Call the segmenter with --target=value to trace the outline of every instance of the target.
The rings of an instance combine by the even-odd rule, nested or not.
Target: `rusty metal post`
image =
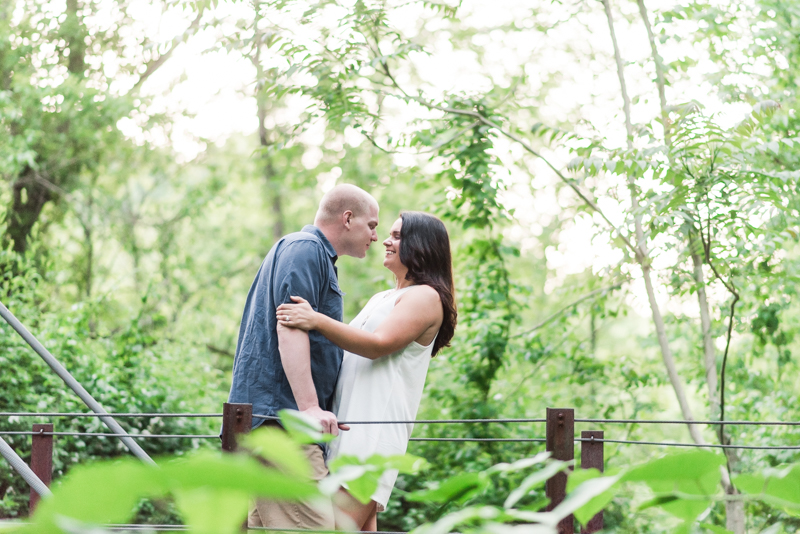
[[[44,435],[45,432],[52,433],[54,429],[54,425],[50,422],[45,424],[33,424],[33,433],[31,443],[31,458],[30,463],[31,469],[48,488],[52,480],[53,462],[53,435]],[[29,510],[29,515],[33,513],[40,499],[40,495],[31,487],[30,493]]]
[[[233,453],[236,449],[236,435],[249,432],[252,425],[252,404],[224,403],[223,408],[222,441],[222,450]]]
[[[581,468],[586,469],[591,468],[595,468],[602,472],[604,471],[604,441],[581,441]],[[601,510],[582,528],[581,534],[590,534],[598,532],[602,530],[604,525],[603,516],[603,511]],[[581,431],[581,438],[587,440],[593,439],[600,440],[604,439],[604,431]]]
[[[552,458],[563,461],[569,461],[574,460],[574,409],[566,408],[547,408],[546,421],[546,450],[552,452]],[[546,495],[551,501],[546,510],[550,511],[563,501],[566,495],[567,473],[560,472],[548,480],[545,487]],[[574,517],[570,515],[559,522],[557,529],[559,534],[574,534]]]

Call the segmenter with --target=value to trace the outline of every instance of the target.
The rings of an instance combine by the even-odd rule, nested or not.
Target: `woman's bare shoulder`
[[[417,303],[421,303],[432,304],[440,302],[440,297],[438,291],[430,285],[418,285],[399,298],[398,301],[405,298]]]

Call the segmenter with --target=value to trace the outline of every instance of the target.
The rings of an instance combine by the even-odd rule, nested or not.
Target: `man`
[[[371,243],[377,241],[378,203],[367,192],[353,185],[343,184],[335,187],[322,197],[313,225],[305,226],[302,231],[285,236],[274,245],[263,262],[249,291],[242,318],[235,357],[229,403],[252,403],[254,414],[275,415],[282,409],[295,409],[312,416],[322,424],[324,432],[338,435],[337,417],[331,411],[336,382],[343,357],[342,350],[317,333],[282,327],[277,324],[276,309],[280,304],[291,302],[290,296],[302,296],[316,310],[336,320],[342,321],[343,303],[335,262],[341,254],[363,259]],[[334,529],[332,504],[289,503],[258,501],[248,516],[248,527],[259,527],[315,529]],[[319,480],[328,474],[321,447],[309,444],[305,450],[312,467],[314,480]],[[263,423],[262,419],[253,418],[253,428]]]

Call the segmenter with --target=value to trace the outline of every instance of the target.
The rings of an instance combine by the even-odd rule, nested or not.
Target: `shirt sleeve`
[[[314,310],[318,310],[322,293],[323,285],[327,279],[327,270],[324,261],[324,251],[320,251],[320,246],[312,241],[303,241],[289,243],[276,260],[275,276],[273,278],[273,293],[276,306],[285,303],[292,303],[291,296],[298,296],[308,301]]]

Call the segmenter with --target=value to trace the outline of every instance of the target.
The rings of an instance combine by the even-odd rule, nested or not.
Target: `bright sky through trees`
[[[515,0],[467,0],[460,5],[458,24],[436,16],[422,4],[402,2],[405,7],[391,11],[390,22],[407,37],[423,39],[426,53],[411,54],[415,72],[398,72],[399,82],[412,76],[418,78],[429,97],[457,89],[466,93],[484,91],[493,83],[509,86],[524,75],[522,94],[534,94],[545,84],[557,83],[540,110],[541,120],[554,126],[568,121],[577,122],[577,130],[605,132],[608,138],[622,147],[625,135],[619,99],[619,88],[604,14],[581,3],[571,4],[541,2],[532,18],[530,2]],[[171,112],[175,117],[169,137],[176,151],[191,160],[210,142],[223,143],[233,133],[251,134],[257,127],[253,89],[254,67],[236,51],[208,51],[225,25],[252,12],[247,2],[222,2],[206,16],[221,19],[220,28],[206,28],[180,46],[169,60],[169,65],[145,82],[144,92],[156,95],[153,111]],[[521,239],[523,249],[535,245],[537,232],[559,213],[563,202],[555,195],[555,176],[541,161],[530,160],[526,169],[508,165],[505,178],[510,189],[503,202],[515,211],[523,231],[508,230]],[[658,102],[645,31],[637,19],[636,4],[621,2],[616,6],[625,14],[617,19],[617,30],[633,99],[632,118],[643,122],[658,114]],[[620,256],[603,235],[592,238],[593,218],[581,214],[561,235],[561,245],[546,250],[549,265],[561,274],[548,285],[552,290],[564,277],[593,265],[595,270],[618,263]],[[735,124],[749,111],[747,104],[722,104],[709,83],[686,81],[668,87],[669,102],[699,101],[724,123]],[[190,25],[192,15],[144,1],[132,4],[131,11],[149,31],[167,42]],[[694,60],[698,79],[715,67],[689,39],[682,42],[673,39],[664,51],[665,61]],[[398,137],[416,118],[411,107],[404,106],[381,125],[386,136]],[[307,102],[296,97],[270,121],[297,122]],[[520,160],[521,148],[502,138],[495,146],[501,161]],[[453,47],[451,37],[466,27],[472,28],[474,50]],[[278,25],[300,37],[308,30],[292,21],[297,14],[288,14]],[[601,206],[616,224],[622,222],[622,211],[607,197]],[[334,26],[341,14],[331,7],[324,14],[322,24]],[[415,156],[395,154],[396,164],[404,166],[420,162]],[[547,157],[564,165],[570,156],[557,149]],[[119,125],[128,135],[137,136],[133,121],[127,120]],[[320,141],[321,127],[304,133],[306,140]],[[350,144],[367,141],[353,130],[345,135]],[[656,267],[674,262],[674,257],[655,257]],[[337,177],[335,172],[321,177],[329,188]],[[534,24],[552,26],[545,34],[532,30]],[[318,163],[308,154],[303,163],[311,169]],[[640,298],[638,309],[646,314],[646,303]],[[661,292],[660,300],[666,304],[666,293]],[[533,176],[534,195],[529,188]]]

